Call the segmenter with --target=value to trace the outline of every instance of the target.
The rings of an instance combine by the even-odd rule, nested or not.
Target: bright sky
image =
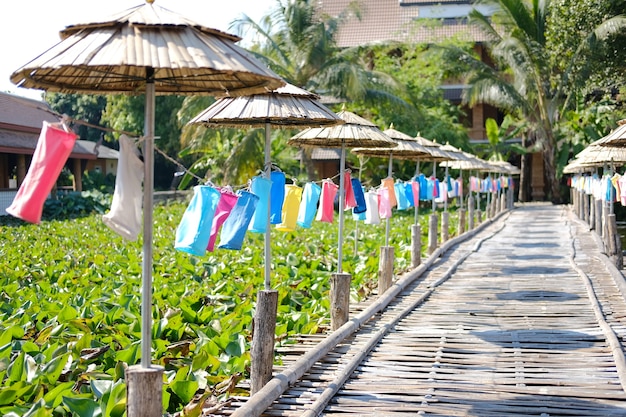
[[[0,0],[0,91],[13,93],[33,98],[41,98],[42,91],[19,88],[9,81],[11,74],[60,41],[59,31],[69,25],[88,22],[110,16],[141,4],[145,0]],[[154,4],[160,6],[205,26],[228,32],[230,23],[244,14],[257,21],[275,7],[279,0],[155,0]]]

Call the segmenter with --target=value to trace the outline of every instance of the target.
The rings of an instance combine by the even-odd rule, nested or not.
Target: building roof
[[[59,121],[46,102],[31,99],[7,93],[0,92],[0,153],[33,154],[36,147],[41,129],[44,121],[53,123]],[[119,152],[103,145],[96,146],[95,142],[83,140],[77,140],[69,158],[92,159],[118,159]]]
[[[58,118],[52,114],[49,106],[46,102],[27,98],[0,91],[0,128],[6,128],[26,131],[39,132],[42,126],[42,121],[55,122],[59,122]]]
[[[435,43],[456,36],[461,36],[466,40],[481,42],[486,40],[485,36],[479,29],[472,25],[468,25],[465,18],[472,5],[473,0],[359,0],[361,19],[353,15],[347,18],[339,27],[336,40],[339,47],[352,47],[390,42],[417,43]],[[322,13],[332,16],[337,16],[349,9],[352,0],[319,0],[318,4]],[[435,16],[436,14],[442,18],[420,19],[426,16]]]

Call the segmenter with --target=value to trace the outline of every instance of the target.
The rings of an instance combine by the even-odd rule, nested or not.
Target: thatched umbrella
[[[346,110],[342,110],[337,115],[346,123],[334,126],[305,129],[288,140],[288,144],[295,146],[337,148],[341,148],[340,165],[339,210],[338,255],[337,272],[342,274],[342,255],[344,212],[344,187],[345,151],[346,147],[393,147],[397,145],[394,141],[381,131],[374,123]]]
[[[207,127],[258,128],[265,128],[265,142],[264,157],[266,178],[270,181],[271,167],[271,127],[285,128],[289,129],[305,127],[334,125],[345,123],[342,119],[319,102],[319,96],[290,84],[272,91],[246,96],[221,98],[191,120],[188,125],[200,124]],[[264,291],[258,292],[253,345],[252,353],[251,394],[253,394],[269,381],[272,372],[277,293],[271,290],[270,276],[271,272],[271,231],[269,225],[270,210],[268,208],[267,225],[264,237]]]
[[[392,148],[355,148],[350,151],[355,154],[362,156],[384,157],[388,157],[388,177],[392,177],[392,171],[393,159],[413,160],[417,160],[421,157],[427,157],[432,154],[426,148],[419,144],[417,140],[413,137],[397,130],[392,126],[382,132],[386,134],[398,145]],[[386,218],[386,225],[385,246],[389,246],[390,218]],[[416,197],[419,201],[419,196]]]
[[[612,147],[626,147],[626,119],[623,119],[618,122],[618,126],[613,130],[606,136],[592,143],[592,144],[601,146]]]
[[[141,368],[150,368],[151,361],[152,293],[152,227],[155,94],[243,95],[275,89],[285,84],[280,78],[242,48],[235,44],[241,38],[205,27],[170,11],[152,4],[153,0],[146,3],[124,11],[110,18],[91,23],[71,25],[61,31],[61,41],[13,73],[10,81],[22,87],[69,93],[103,94],[108,93],[146,94],[144,134],[144,219],[142,279],[142,335]]]

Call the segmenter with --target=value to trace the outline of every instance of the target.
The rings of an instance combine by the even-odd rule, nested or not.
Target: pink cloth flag
[[[218,233],[222,225],[228,217],[236,204],[238,199],[237,195],[228,190],[220,189],[220,197],[214,216],[211,227],[211,232],[206,251],[213,252],[217,236]]]
[[[77,135],[73,132],[64,130],[56,125],[44,121],[43,125],[33,157],[27,173],[10,207],[6,209],[7,213],[31,223],[40,224],[44,203],[55,184],[74,146]]]
[[[316,219],[318,221],[332,223],[334,214],[334,201],[338,191],[338,186],[330,180],[324,180],[322,186],[322,191],[318,209]]]
[[[351,175],[350,171],[346,171],[344,174],[344,183],[345,191],[344,210],[348,210],[357,207],[357,204],[354,192],[354,190],[352,186]]]

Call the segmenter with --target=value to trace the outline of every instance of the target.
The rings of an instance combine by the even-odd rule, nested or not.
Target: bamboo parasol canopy
[[[351,152],[357,155],[379,157],[388,157],[398,159],[415,160],[424,156],[430,156],[430,152],[426,148],[419,144],[416,139],[404,133],[392,128],[382,131],[388,136],[398,145],[391,148],[387,147],[363,148],[361,147],[352,149]]]
[[[61,41],[13,73],[10,78],[13,83],[21,87],[68,93],[127,93],[144,94],[146,79],[153,80],[158,94],[246,95],[277,88],[285,84],[279,77],[245,50],[235,44],[241,38],[218,30],[205,27],[155,4],[150,1],[97,22],[71,25],[60,32]],[[148,67],[152,72],[146,74]]]
[[[435,142],[422,137],[419,133],[414,139],[422,146],[425,147],[430,154],[430,156],[420,157],[420,160],[424,162],[439,162],[453,160],[455,159],[445,151],[441,149],[441,145]]]
[[[607,147],[626,147],[626,119],[618,121],[618,127],[616,128],[606,136],[592,143],[591,145],[595,145]]]
[[[577,154],[575,158],[580,165],[598,167],[610,163],[626,163],[626,147],[616,147],[595,145],[596,141]]]
[[[349,147],[395,147],[396,143],[391,138],[385,134],[372,122],[347,110],[343,110],[336,114],[346,123],[338,125],[325,127],[308,128],[298,133],[288,140],[288,144],[294,146],[322,147],[326,148]]]
[[[272,127],[285,128],[291,128],[296,126],[307,127],[341,124],[345,121],[320,102],[318,95],[290,84],[286,85],[275,90],[247,96],[229,97],[222,97],[188,122],[189,125],[201,124],[207,127],[255,128],[265,126],[269,123]]]
[[[522,171],[517,167],[513,165],[506,161],[489,161],[488,163],[501,169],[500,173],[508,174],[513,175],[519,175]]]

